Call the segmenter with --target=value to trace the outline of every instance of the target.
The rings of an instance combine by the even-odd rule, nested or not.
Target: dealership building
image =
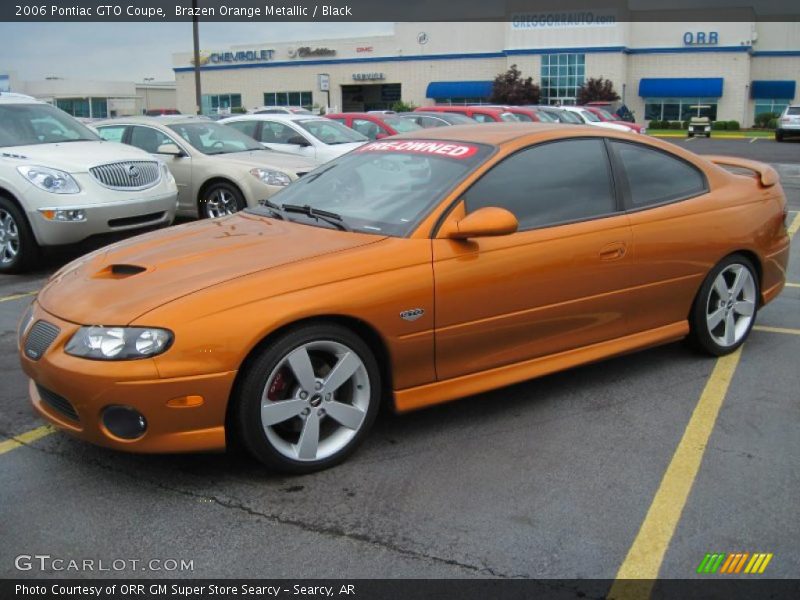
[[[392,34],[370,37],[240,45],[201,52],[202,86],[202,113],[237,111],[263,105],[299,105],[349,111],[386,109],[399,100],[420,105],[488,102],[494,77],[514,64],[541,87],[541,103],[574,103],[578,89],[587,77],[607,77],[639,121],[654,119],[681,120],[699,112],[717,120],[737,120],[744,126],[752,126],[756,113],[777,112],[796,99],[800,72],[800,22],[652,22],[618,21],[612,16],[587,22],[540,18],[523,18],[500,22],[395,23]],[[178,109],[187,114],[196,110],[192,52],[173,55]]]

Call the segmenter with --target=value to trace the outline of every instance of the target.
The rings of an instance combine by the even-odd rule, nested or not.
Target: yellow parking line
[[[4,302],[11,301],[18,299],[23,298],[37,294],[39,292],[33,291],[32,292],[28,292],[2,297],[0,297],[0,302]]]
[[[655,580],[658,576],[665,555],[676,528],[698,472],[707,444],[741,355],[742,347],[732,354],[719,358],[688,423],[636,537],[616,575],[615,581],[608,594],[609,599],[621,600],[649,598]]]
[[[800,228],[800,212],[794,217],[794,218],[789,226],[787,231],[790,238],[792,238]]]
[[[779,333],[796,335],[800,335],[800,329],[787,328],[764,326],[754,326],[753,329],[757,331],[775,333]]]
[[[785,286],[788,287],[796,288],[800,288],[800,283],[786,283]]]
[[[45,425],[13,437],[0,443],[0,455],[10,451],[21,446],[26,445],[44,437],[56,431],[51,425]]]

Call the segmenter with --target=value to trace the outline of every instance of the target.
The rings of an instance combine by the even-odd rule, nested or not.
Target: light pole
[[[199,33],[199,29],[197,4],[197,0],[192,0],[193,16],[193,40],[195,89],[196,109],[196,114],[201,114],[201,108],[202,98],[201,89],[200,66]]]

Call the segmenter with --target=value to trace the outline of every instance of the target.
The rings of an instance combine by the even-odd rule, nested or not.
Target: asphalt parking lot
[[[53,256],[44,270],[23,277],[0,276],[0,537],[0,577],[93,576],[94,572],[17,571],[14,558],[22,553],[81,559],[193,560],[192,572],[142,572],[132,567],[102,575],[147,576],[298,578],[446,577],[612,578],[656,573],[665,578],[690,578],[707,552],[773,553],[764,577],[799,578],[800,404],[800,233],[793,248],[787,289],[759,314],[755,330],[739,355],[721,362],[692,353],[682,344],[673,344],[536,380],[404,416],[382,414],[364,447],[343,466],[304,477],[278,477],[247,458],[227,455],[147,456],[126,455],[88,445],[42,428],[27,399],[27,382],[18,365],[15,328],[22,311],[49,274],[68,259]],[[731,154],[772,162],[780,173],[794,219],[800,219],[800,143],[675,138],[670,141],[700,153]]]

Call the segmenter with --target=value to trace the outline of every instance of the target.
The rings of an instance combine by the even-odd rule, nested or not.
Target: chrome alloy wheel
[[[279,453],[288,458],[301,461],[318,461],[331,456],[345,448],[356,435],[364,422],[369,406],[371,394],[369,378],[364,362],[352,349],[341,343],[328,340],[319,340],[306,343],[294,349],[280,360],[267,379],[261,398],[261,422],[268,441]]]
[[[709,334],[716,343],[723,347],[731,347],[738,343],[748,332],[756,311],[756,285],[750,270],[742,264],[735,263],[729,265],[719,273],[710,289],[706,305],[706,322]]]
[[[239,211],[236,199],[231,191],[220,188],[216,188],[206,199],[205,206],[206,216],[210,219],[233,214]]]
[[[19,231],[18,226],[12,215],[7,211],[0,207],[0,263],[5,264],[9,264],[15,260],[19,252],[20,246]]]

